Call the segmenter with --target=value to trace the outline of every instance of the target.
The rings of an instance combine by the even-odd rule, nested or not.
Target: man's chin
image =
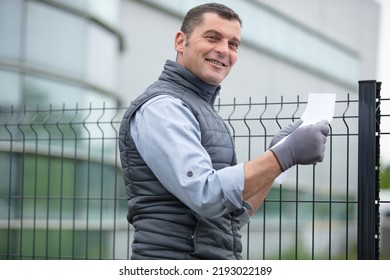
[[[207,77],[208,78],[202,79],[207,83],[213,85],[220,85],[220,84],[224,79],[227,76],[217,75],[211,75]]]

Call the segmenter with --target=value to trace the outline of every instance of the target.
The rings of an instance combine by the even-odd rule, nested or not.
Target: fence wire
[[[73,106],[0,107],[0,259],[126,259],[130,258],[133,229],[126,221],[127,203],[119,157],[117,141],[119,125],[125,108],[108,108],[91,104],[87,109]],[[357,197],[358,97],[347,94],[338,98],[328,140],[324,162],[313,166],[299,166],[292,168],[282,185],[275,183],[265,202],[253,217],[250,224],[243,229],[244,259],[357,259]],[[300,118],[307,103],[298,95],[295,100],[271,100],[266,97],[261,101],[246,100],[218,101],[214,107],[230,126],[236,145],[238,162],[247,161],[267,150],[272,137],[279,129]]]

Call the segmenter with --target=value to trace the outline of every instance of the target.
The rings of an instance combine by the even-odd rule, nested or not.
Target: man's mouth
[[[207,61],[218,66],[225,67],[226,65],[218,61],[211,59],[206,59],[206,61]]]

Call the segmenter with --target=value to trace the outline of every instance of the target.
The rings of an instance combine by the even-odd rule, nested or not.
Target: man
[[[242,249],[240,227],[248,223],[250,217],[262,203],[268,193],[275,178],[283,171],[296,164],[310,164],[322,161],[326,139],[329,129],[326,123],[296,129],[300,123],[296,122],[276,135],[273,144],[290,134],[282,144],[276,145],[259,157],[245,163],[237,164],[233,141],[228,128],[212,106],[220,89],[220,84],[229,73],[236,61],[240,43],[241,19],[233,10],[221,4],[204,4],[191,9],[185,17],[181,29],[175,36],[176,62],[168,60],[159,79],[133,102],[124,115],[120,130],[120,152],[128,198],[128,220],[135,228],[134,240],[132,246],[132,259],[241,259]]]

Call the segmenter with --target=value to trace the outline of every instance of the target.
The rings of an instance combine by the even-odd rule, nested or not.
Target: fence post
[[[359,81],[359,122],[358,127],[359,131],[358,142],[358,259],[363,259],[368,260],[379,259],[379,164],[380,108],[380,89],[381,83],[374,80]]]

